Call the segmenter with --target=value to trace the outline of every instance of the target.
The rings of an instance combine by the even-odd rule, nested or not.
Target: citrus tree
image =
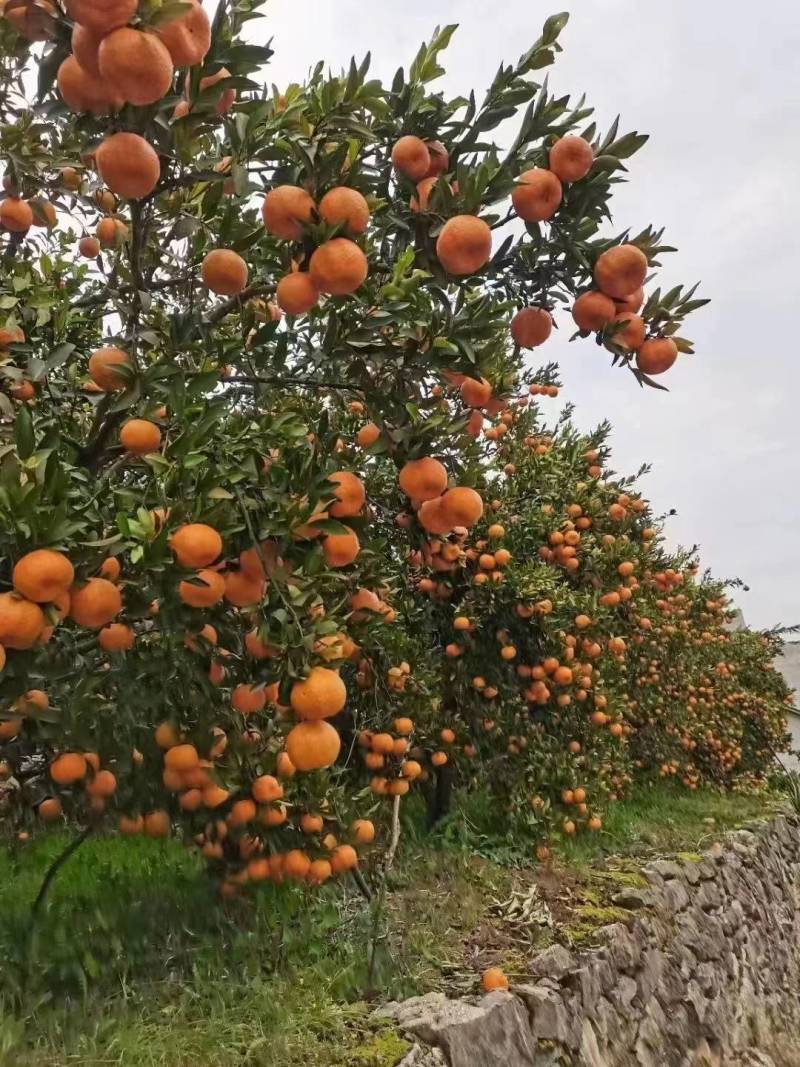
[[[319,64],[306,83],[270,89],[264,79],[270,49],[243,40],[258,0],[221,2],[212,23],[197,0],[7,0],[0,25],[3,197],[0,201],[0,762],[3,816],[23,838],[44,821],[161,837],[177,832],[200,849],[230,896],[245,884],[290,878],[315,883],[354,869],[378,833],[386,833],[389,864],[397,843],[399,801],[416,782],[459,771],[464,782],[501,792],[542,841],[556,829],[599,828],[601,806],[628,787],[635,773],[679,773],[687,783],[766,774],[768,745],[781,745],[780,686],[759,696],[758,679],[769,652],[757,637],[727,638],[720,590],[692,577],[693,561],[666,557],[642,498],[603,478],[603,431],[586,441],[565,423],[545,429],[544,407],[559,388],[553,364],[528,372],[525,353],[546,344],[554,325],[603,347],[614,365],[649,387],[691,348],[682,323],[703,301],[681,286],[663,294],[652,277],[666,248],[660,230],[610,232],[610,195],[645,136],[598,130],[586,105],[552,95],[536,73],[553,62],[567,15],[547,19],[541,37],[512,65],[502,65],[484,98],[448,98],[430,89],[454,27],[441,29],[388,87],[369,77],[369,58],[332,77]],[[650,684],[660,670],[681,680],[670,690]]]

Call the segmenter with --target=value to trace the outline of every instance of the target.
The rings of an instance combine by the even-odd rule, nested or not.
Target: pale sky
[[[749,624],[761,627],[800,622],[800,376],[797,333],[798,298],[795,257],[800,229],[798,186],[800,165],[800,16],[791,0],[756,7],[741,0],[670,0],[660,5],[634,0],[581,0],[560,40],[565,49],[549,72],[553,89],[586,95],[603,129],[621,112],[621,129],[651,133],[651,140],[631,162],[630,184],[619,187],[613,203],[617,228],[666,225],[668,242],[679,246],[660,275],[667,285],[698,280],[713,303],[697,313],[684,332],[696,342],[696,356],[684,358],[664,379],[671,393],[640,390],[632,376],[612,367],[593,342],[552,340],[539,352],[561,362],[566,398],[577,403],[577,424],[586,430],[606,416],[612,423],[615,467],[629,474],[649,460],[654,468],[642,485],[658,510],[678,509],[667,527],[673,541],[701,545],[702,561],[722,577],[741,576],[751,589],[736,596]],[[451,94],[485,89],[501,60],[514,61],[537,37],[544,19],[561,7],[524,0],[404,0],[401,4],[359,0],[270,0],[266,19],[251,24],[260,42],[273,36],[275,52],[267,76],[279,86],[302,80],[309,67],[322,57],[336,70],[371,50],[373,75],[389,79],[398,65],[407,65],[438,23],[457,22],[461,25],[443,60],[449,74],[436,85]],[[571,321],[566,321],[561,336],[569,337]]]

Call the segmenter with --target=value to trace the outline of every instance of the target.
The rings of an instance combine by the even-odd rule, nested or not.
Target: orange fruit
[[[438,176],[431,176],[425,178],[416,185],[416,196],[411,197],[409,205],[410,209],[414,212],[425,212],[428,210],[431,196],[438,180]]]
[[[276,772],[279,777],[288,778],[293,777],[296,773],[297,769],[290,758],[287,752],[279,752],[276,761]]]
[[[615,301],[617,311],[623,311],[638,312],[644,302],[644,289],[640,287],[627,297]]]
[[[558,177],[549,170],[534,168],[521,173],[512,195],[512,204],[518,216],[528,222],[538,222],[547,220],[553,216],[560,204],[562,197],[562,187]]]
[[[74,569],[68,558],[62,553],[48,549],[37,549],[20,558],[13,569],[12,579],[15,590],[27,599],[38,603],[51,602],[70,588],[74,580]]]
[[[263,710],[267,702],[267,693],[265,687],[257,687],[252,685],[240,683],[232,690],[231,701],[233,707],[242,714],[247,715]]]
[[[285,876],[294,880],[302,881],[306,879],[309,873],[311,866],[311,860],[305,852],[299,849],[292,849],[285,855],[283,866],[283,872]]]
[[[67,107],[74,112],[81,113],[86,112],[96,116],[104,116],[121,109],[123,102],[99,74],[95,75],[83,68],[74,56],[68,56],[60,65],[57,74],[57,84],[59,92]]]
[[[616,331],[611,339],[614,344],[627,351],[635,350],[641,347],[645,340],[646,334],[646,326],[644,321],[639,315],[629,312],[623,312],[615,315],[613,322],[621,324],[621,328]]]
[[[420,181],[427,176],[431,166],[431,155],[427,145],[421,138],[411,135],[405,135],[398,140],[393,147],[391,157],[394,168],[414,182]]]
[[[193,523],[180,526],[171,536],[170,545],[178,563],[185,568],[196,569],[207,567],[216,561],[222,552],[223,546],[221,535],[213,528],[203,523]]]
[[[367,229],[370,217],[370,211],[366,200],[362,194],[356,190],[345,186],[340,186],[332,189],[322,197],[318,209],[318,213],[321,219],[332,226],[344,224],[345,230],[353,234],[361,234]]]
[[[342,873],[357,867],[358,863],[358,856],[356,850],[350,845],[344,844],[336,847],[332,852],[330,861],[332,872],[336,874]]]
[[[189,0],[191,7],[175,18],[158,24],[155,31],[169,53],[175,67],[192,66],[202,63],[210,47],[211,41],[211,29],[208,16],[198,0]]]
[[[0,644],[6,649],[22,650],[31,648],[39,638],[45,626],[46,621],[44,613],[38,605],[13,592],[0,593]]]
[[[613,300],[604,294],[597,291],[590,291],[580,295],[576,300],[573,306],[572,313],[573,319],[580,330],[594,332],[601,330],[615,318],[617,310]]]
[[[615,299],[624,299],[632,294],[643,285],[647,274],[648,264],[645,254],[633,244],[623,244],[609,249],[601,254],[595,264],[594,271],[595,282],[603,293]]]
[[[72,54],[82,69],[95,77],[100,77],[98,61],[98,50],[103,36],[96,34],[93,30],[76,22],[73,27],[71,38]]]
[[[466,406],[474,408],[484,408],[489,401],[492,395],[492,387],[490,383],[483,378],[479,379],[467,378],[462,383],[460,387],[460,395],[462,400]]]
[[[65,6],[68,14],[74,21],[91,30],[100,36],[104,36],[114,29],[126,25],[136,13],[139,0],[89,0],[65,0]]]
[[[14,26],[15,30],[31,42],[45,40],[53,35],[53,31],[57,14],[55,7],[47,0],[38,0],[37,4],[28,0],[8,0],[1,14]]]
[[[446,222],[439,234],[436,245],[436,254],[446,272],[458,276],[471,274],[481,269],[488,261],[491,256],[492,246],[492,235],[488,224],[478,217],[470,215],[457,215]]]
[[[268,659],[277,657],[278,650],[266,642],[262,641],[257,630],[252,630],[245,635],[244,644],[248,653],[255,658],[260,659]]]
[[[144,816],[143,829],[145,835],[152,838],[165,838],[170,835],[171,827],[171,823],[169,815],[165,810],[157,810],[148,813]]]
[[[133,647],[135,639],[135,632],[128,626],[123,624],[115,623],[104,627],[98,634],[98,643],[103,650],[109,652],[115,652],[126,651]]]
[[[119,434],[120,442],[129,453],[139,456],[155,452],[160,446],[162,437],[160,429],[153,423],[148,420],[140,419],[130,419],[123,424]]]
[[[277,779],[271,775],[262,775],[254,780],[251,787],[251,792],[254,799],[261,804],[271,803],[282,798],[284,794],[284,788]]]
[[[92,576],[81,588],[76,587],[72,589],[69,615],[71,619],[79,625],[91,628],[99,628],[110,622],[122,610],[122,598],[118,587],[106,579]]]
[[[336,501],[329,509],[330,515],[337,518],[353,517],[359,514],[365,504],[366,494],[363,482],[354,474],[348,471],[339,471],[330,475],[328,480],[334,483],[336,487],[335,491]]]
[[[305,680],[295,682],[291,689],[290,700],[291,707],[299,719],[314,720],[329,718],[337,714],[344,708],[347,697],[347,691],[338,671],[316,665],[311,670]]]
[[[553,321],[550,312],[540,307],[527,307],[517,312],[511,323],[511,334],[515,343],[523,348],[531,349],[544,343],[549,337],[552,330]]]
[[[276,286],[276,299],[281,308],[289,315],[303,315],[317,304],[320,294],[319,289],[309,274],[304,272],[293,272],[281,278]]]
[[[33,212],[28,201],[8,196],[0,202],[0,224],[6,229],[13,232],[23,232],[29,229],[34,221]]]
[[[79,240],[79,254],[85,258],[95,258],[100,253],[101,249],[100,241],[96,237],[84,236]]]
[[[87,782],[86,791],[90,797],[107,799],[115,794],[117,787],[117,780],[114,774],[108,769],[97,771],[92,779]]]
[[[286,752],[293,767],[302,772],[307,772],[331,766],[337,760],[341,747],[341,740],[336,730],[325,720],[300,722],[292,728],[286,739]]]
[[[438,497],[422,502],[417,513],[417,519],[420,524],[427,532],[438,535],[449,534],[454,524],[443,510],[443,497]]]
[[[439,497],[446,490],[448,477],[446,469],[442,463],[430,457],[423,457],[419,459],[407,461],[401,469],[398,476],[399,485],[404,494],[416,502],[428,501]]]
[[[103,218],[98,224],[96,228],[96,237],[98,241],[103,248],[111,248],[116,247],[126,239],[128,232],[127,228],[121,220],[113,218]]]
[[[251,800],[246,798],[238,800],[233,804],[226,821],[230,827],[240,827],[245,825],[255,819],[257,812],[256,804]]]
[[[246,287],[248,278],[248,269],[244,260],[236,253],[227,249],[215,249],[208,253],[201,264],[201,273],[203,282],[206,287],[217,294],[230,296],[238,294]]]
[[[227,113],[231,108],[236,99],[236,90],[232,86],[218,90],[215,106],[215,112],[219,115]],[[202,93],[222,81],[231,77],[230,71],[223,67],[214,74],[200,79],[198,90]]]
[[[318,859],[313,861],[310,865],[307,876],[307,880],[310,884],[317,885],[321,884],[328,880],[332,874],[331,864],[326,860],[322,859]]]
[[[378,440],[381,432],[378,426],[371,422],[361,428],[356,435],[356,442],[360,447],[368,448]]]
[[[108,346],[97,350],[90,357],[88,367],[90,378],[102,391],[109,392],[124,389],[127,382],[127,375],[125,378],[117,372],[117,368],[132,368],[129,355],[121,349],[112,346]]]
[[[84,756],[78,753],[67,752],[57,756],[50,767],[50,777],[57,784],[63,786],[69,786],[84,778],[87,772],[87,762]]]
[[[362,819],[358,819],[353,822],[350,828],[354,838],[359,844],[368,844],[375,840],[375,826],[370,820]]]
[[[574,182],[580,180],[586,176],[590,170],[594,161],[594,151],[590,143],[580,136],[567,135],[555,142],[549,153],[549,162],[550,170],[563,182]]]
[[[483,502],[480,496],[474,489],[466,487],[458,487],[447,491],[441,499],[441,507],[444,519],[450,523],[451,527],[457,526],[470,527],[480,519],[483,513]]]
[[[260,603],[265,593],[266,584],[263,579],[255,578],[243,570],[227,572],[224,577],[224,596],[227,601],[237,607],[248,607]]]
[[[678,349],[676,343],[670,338],[654,338],[643,342],[636,355],[637,368],[648,375],[657,375],[665,372],[674,364],[678,356]]]
[[[160,164],[158,156],[150,144],[143,138],[136,134],[128,132],[118,132],[104,139],[94,154],[99,175],[112,192],[130,199],[140,199],[147,196],[156,188],[160,175]]]
[[[291,185],[282,185],[274,188],[268,192],[262,204],[262,219],[268,232],[281,239],[291,241],[299,241],[303,236],[305,227],[311,222],[315,208],[314,200],[304,188]]]
[[[63,809],[60,799],[53,797],[43,799],[37,809],[37,814],[44,822],[51,822],[56,820],[63,814]]]
[[[481,980],[481,984],[484,991],[488,993],[493,991],[500,990],[504,991],[509,989],[509,983],[508,979],[500,967],[492,967],[484,971]]]
[[[119,831],[124,836],[134,836],[143,832],[144,826],[144,820],[141,815],[130,817],[132,816],[121,815],[119,821]]]
[[[183,580],[178,584],[178,594],[183,603],[196,608],[203,608],[212,606],[220,601],[225,593],[225,580],[221,574],[211,569],[200,569],[193,581]]]
[[[309,272],[314,283],[321,292],[333,295],[347,295],[356,291],[365,281],[368,271],[367,258],[359,246],[346,238],[337,237],[320,245],[312,255],[309,264]]]
[[[98,63],[101,77],[116,95],[128,103],[138,106],[147,106],[160,100],[171,89],[173,74],[173,63],[170,54],[162,40],[154,34],[126,26],[114,30],[102,39],[98,52]]]
[[[430,156],[430,165],[427,172],[426,177],[437,176],[447,171],[449,166],[449,154],[445,146],[438,140],[426,141],[426,146]]]
[[[326,535],[322,545],[324,558],[328,566],[336,568],[347,566],[355,561],[360,551],[360,543],[355,531],[349,529],[347,533]]]

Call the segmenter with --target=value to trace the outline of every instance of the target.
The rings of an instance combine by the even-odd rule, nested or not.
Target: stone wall
[[[800,819],[783,816],[731,834],[700,857],[657,861],[642,869],[649,888],[625,891],[631,921],[604,927],[599,948],[574,953],[556,944],[532,960],[530,982],[482,997],[451,1000],[440,994],[430,994],[382,1009],[415,1044],[400,1067],[674,1067],[800,1067]]]

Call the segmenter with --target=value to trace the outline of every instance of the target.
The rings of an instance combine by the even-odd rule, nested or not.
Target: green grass
[[[68,839],[58,835],[0,852],[0,959],[0,1066],[36,1067],[391,1067],[401,1058],[405,1045],[392,1031],[375,1026],[371,1017],[374,996],[397,997],[439,988],[451,991],[473,990],[482,966],[499,961],[513,974],[525,973],[526,957],[552,937],[552,931],[519,929],[504,917],[502,901],[535,888],[542,871],[529,861],[532,846],[493,826],[491,807],[469,799],[430,836],[423,831],[420,812],[408,804],[398,862],[391,878],[387,926],[383,927],[371,990],[368,981],[368,951],[373,923],[370,909],[354,889],[339,885],[313,891],[298,886],[264,887],[257,895],[223,907],[195,857],[176,844],[112,838],[87,841],[57,877],[33,942],[28,939],[30,906],[46,869]],[[607,913],[610,895],[622,884],[637,884],[636,866],[647,853],[698,852],[728,828],[768,814],[776,805],[771,798],[678,792],[664,786],[614,806],[601,833],[566,842],[552,873],[554,898],[574,897],[574,911],[564,919],[564,937],[581,943]],[[603,863],[611,853],[635,856],[635,862]],[[25,961],[30,962],[30,981],[24,986]]]

